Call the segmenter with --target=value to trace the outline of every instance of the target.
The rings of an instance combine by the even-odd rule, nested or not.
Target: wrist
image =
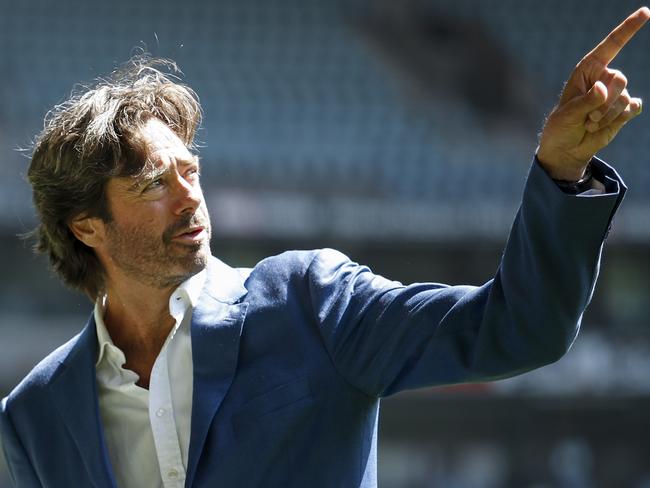
[[[591,168],[591,163],[589,163],[585,169],[582,177],[576,181],[572,181],[552,178],[559,188],[565,193],[575,195],[585,192],[593,188],[593,178]]]
[[[550,154],[544,151],[540,145],[536,152],[536,157],[538,162],[546,172],[553,180],[568,183],[576,183],[584,179],[591,158],[586,161],[578,160],[569,156],[560,156],[556,154]]]

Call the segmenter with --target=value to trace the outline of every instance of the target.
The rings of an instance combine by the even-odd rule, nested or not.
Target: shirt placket
[[[168,344],[166,343],[153,366],[150,385],[149,415],[162,479],[165,488],[183,488],[185,479],[185,469],[182,463],[182,459],[174,416],[169,377],[167,354]]]

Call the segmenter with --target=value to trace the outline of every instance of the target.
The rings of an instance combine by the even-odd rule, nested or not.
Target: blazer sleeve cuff
[[[603,239],[608,235],[614,215],[624,198],[627,188],[623,180],[615,169],[597,157],[592,158],[592,175],[605,186],[605,192],[600,194],[591,193],[574,195],[563,192],[546,172],[535,157],[529,173],[524,192],[524,201],[531,199],[548,210],[548,214],[560,219],[560,226],[571,226],[574,231],[585,225],[591,231],[598,227],[603,230],[601,235]]]

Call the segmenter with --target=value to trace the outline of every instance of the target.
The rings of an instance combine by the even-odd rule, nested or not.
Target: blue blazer
[[[420,283],[407,286],[382,278],[333,250],[289,252],[263,260],[251,270],[232,269],[216,259],[210,261],[205,289],[194,311],[191,329],[194,368],[191,434],[186,480],[186,487],[376,487],[376,450],[379,398],[402,390],[440,384],[492,380],[518,374],[561,358],[575,338],[583,311],[591,298],[598,269],[602,244],[625,188],[614,170],[596,161],[596,173],[612,194],[597,196],[573,196],[562,193],[537,164],[532,167],[502,261],[493,279],[479,287]],[[115,487],[115,483],[100,423],[94,368],[97,352],[95,325],[92,318],[80,334],[48,356],[3,400],[0,412],[0,428],[11,479],[16,487]]]

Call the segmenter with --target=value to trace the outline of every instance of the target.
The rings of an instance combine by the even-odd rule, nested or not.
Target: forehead
[[[178,157],[185,158],[190,155],[189,151],[185,145],[175,133],[159,119],[153,118],[147,121],[141,128],[139,132],[147,152],[147,156],[155,162],[162,157]]]

